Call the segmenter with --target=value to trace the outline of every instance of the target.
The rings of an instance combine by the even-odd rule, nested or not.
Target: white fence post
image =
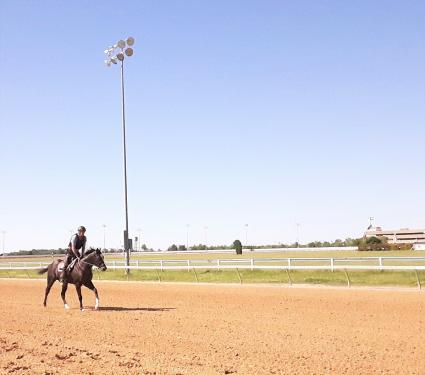
[[[163,260],[160,260],[160,266],[162,272],[163,270]]]
[[[187,260],[187,271],[190,272],[190,260]]]
[[[422,287],[418,274],[417,269],[415,269],[416,278],[419,290],[423,289],[422,288]]]
[[[334,272],[334,258],[331,258],[331,272]]]
[[[251,259],[251,271],[255,270],[254,269],[254,259]]]

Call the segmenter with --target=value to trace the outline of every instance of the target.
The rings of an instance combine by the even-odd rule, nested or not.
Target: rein
[[[93,264],[89,262],[88,262],[81,258],[79,261],[83,262],[90,265],[98,268],[98,269],[101,267],[94,265],[96,264]]]

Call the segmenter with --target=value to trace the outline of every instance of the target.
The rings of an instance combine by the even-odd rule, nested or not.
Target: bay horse
[[[77,292],[80,304],[80,310],[84,311],[82,300],[81,287],[84,286],[91,290],[95,293],[96,300],[95,309],[98,310],[99,306],[99,299],[97,290],[92,282],[93,273],[91,268],[95,266],[99,268],[104,272],[107,268],[104,262],[104,257],[100,249],[90,249],[85,253],[84,257],[77,261],[71,271],[68,271],[67,276],[62,285],[61,295],[65,309],[70,309],[66,301],[65,296],[67,289],[69,283],[74,284]],[[47,286],[45,292],[45,296],[43,304],[46,308],[47,298],[52,286],[59,277],[61,273],[60,265],[64,263],[62,259],[57,259],[46,267],[39,270],[38,273],[43,274],[47,272]]]

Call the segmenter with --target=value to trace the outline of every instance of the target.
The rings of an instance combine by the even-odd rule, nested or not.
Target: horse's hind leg
[[[65,296],[67,290],[68,284],[69,283],[65,282],[62,285],[61,296],[64,304],[64,308],[67,309],[69,309],[69,306],[66,301]]]
[[[96,299],[95,310],[98,310],[99,308],[99,299],[97,290],[91,280],[87,281],[83,284],[83,285],[94,292],[95,294]]]
[[[43,303],[44,307],[46,307],[47,302],[47,298],[49,293],[52,286],[56,280],[53,276],[49,275],[48,274],[47,282],[47,286],[46,286],[44,302]]]

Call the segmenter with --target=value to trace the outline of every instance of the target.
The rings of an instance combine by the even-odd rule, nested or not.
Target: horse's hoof
[[[83,312],[86,310],[83,308],[81,308],[80,311]]]
[[[70,309],[70,308],[68,304],[65,304],[64,307],[66,309]]]

